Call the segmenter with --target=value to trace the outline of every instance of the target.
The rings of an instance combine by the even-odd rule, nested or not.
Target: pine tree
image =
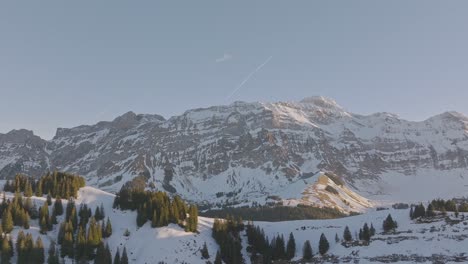
[[[94,249],[98,247],[101,242],[102,237],[102,233],[100,232],[100,228],[94,217],[91,217],[88,229],[87,237],[87,241],[88,251],[89,253],[93,252]]]
[[[103,235],[103,237],[107,238],[111,236],[112,234],[112,227],[111,222],[108,216],[107,221]]]
[[[296,251],[296,245],[294,236],[292,232],[291,232],[289,236],[289,237],[286,248],[286,257],[289,261],[290,260],[293,258],[294,258]]]
[[[201,250],[201,254],[204,259],[208,259],[210,258],[206,242],[205,242],[202,249]]]
[[[47,204],[48,206],[52,205],[52,198],[50,194],[48,194],[47,197],[46,202],[47,200]]]
[[[41,197],[43,196],[42,187],[42,181],[39,181],[37,184],[35,194],[37,197]]]
[[[322,255],[326,254],[328,252],[329,248],[329,243],[327,239],[323,233],[322,233],[320,237],[319,244],[319,253]]]
[[[219,249],[216,254],[216,255],[215,259],[214,264],[222,264],[222,260],[221,255]]]
[[[348,226],[346,226],[343,234],[343,239],[347,242],[353,241],[352,240],[352,235],[350,231]]]
[[[365,223],[362,230],[363,230],[363,235],[362,233],[363,240],[365,240],[367,242],[371,241],[370,240],[371,235],[370,230],[367,223]]]
[[[335,242],[338,243],[339,243],[340,240],[338,235],[336,232],[335,237]]]
[[[196,205],[190,205],[189,210],[189,216],[187,220],[187,222],[186,231],[191,232],[195,232],[197,231],[198,219],[198,210]]]
[[[2,226],[3,232],[8,234],[9,233],[13,230],[13,218],[11,212],[11,211],[7,206],[7,209],[3,212],[2,219]]]
[[[83,260],[87,258],[88,257],[86,235],[85,229],[84,227],[80,225],[78,229],[77,240],[75,248],[76,254],[76,259],[79,260]]]
[[[159,221],[156,210],[154,210],[153,213],[151,221],[151,226],[152,228],[156,228],[158,225],[158,219]]]
[[[138,211],[137,209],[137,220],[136,218],[137,226],[139,227],[143,226],[146,223],[147,219],[146,214],[145,212],[147,211],[142,208],[141,207]]]
[[[117,248],[116,255],[115,253],[113,264],[121,264],[120,255],[119,248]]]
[[[129,263],[128,260],[127,252],[125,247],[124,247],[122,255],[120,261],[121,264],[127,264]]]
[[[38,263],[44,263],[45,259],[43,242],[42,241],[39,235],[35,243],[34,249],[35,253],[34,256],[34,260]]]
[[[71,258],[75,257],[74,256],[74,243],[72,230],[71,223],[66,224],[70,227],[67,228],[66,226],[66,229],[63,240],[61,250],[61,256],[63,257],[67,256]]]
[[[389,231],[397,228],[397,224],[392,218],[390,214],[389,214],[385,220],[383,222],[383,228],[385,232],[387,232]]]
[[[54,203],[54,208],[57,216],[59,216],[63,214],[63,209],[64,211],[62,201],[60,197],[61,196],[57,196],[57,197]]]
[[[10,263],[10,260],[13,254],[13,250],[11,246],[10,241],[8,237],[7,237],[2,240],[1,254],[1,263]]]
[[[24,212],[23,217],[23,221],[22,219],[23,224],[23,228],[25,229],[29,229],[30,227],[30,218],[28,213],[26,212]]]
[[[100,207],[96,207],[95,209],[94,218],[98,221],[100,220],[101,216]]]
[[[31,184],[28,180],[25,187],[24,195],[27,197],[31,197],[33,193]]]
[[[96,256],[94,260],[94,263],[97,264],[102,264],[106,263],[105,254],[105,248],[103,243],[101,241],[98,246],[96,252]]]
[[[52,241],[49,247],[48,254],[48,258],[47,263],[50,264],[59,264],[59,260],[54,241]]]
[[[375,235],[376,231],[372,223],[371,224],[370,231],[370,235],[371,237]]]
[[[100,205],[101,219],[99,220],[103,220],[105,217],[106,216],[103,204],[102,202]]]
[[[310,261],[312,259],[313,255],[312,248],[309,240],[306,240],[303,247],[303,259],[307,261]]]
[[[112,257],[110,249],[108,244],[107,243],[105,248],[104,255],[104,262],[102,263],[107,264],[112,264]]]
[[[363,240],[363,232],[362,227],[359,231],[359,235],[358,238],[359,236],[359,240]]]

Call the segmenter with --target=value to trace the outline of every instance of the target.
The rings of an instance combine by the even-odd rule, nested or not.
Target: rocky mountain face
[[[16,130],[0,136],[0,178],[14,177],[15,172],[38,176],[48,170],[57,169],[84,175],[90,184],[112,192],[118,190],[123,183],[137,176],[144,177],[150,186],[178,194],[194,201],[223,205],[230,204],[265,203],[274,198],[301,200],[312,184],[309,179],[320,171],[332,172],[341,177],[356,191],[370,195],[396,193],[391,179],[398,178],[399,182],[428,173],[447,176],[444,180],[459,185],[467,184],[462,176],[468,169],[468,118],[456,112],[447,112],[420,122],[406,121],[386,112],[364,116],[348,112],[331,99],[320,97],[311,97],[298,102],[258,103],[236,102],[230,105],[190,110],[181,115],[166,119],[158,115],[139,115],[129,112],[112,121],[67,129],[59,128],[54,138],[48,142],[25,130]]]

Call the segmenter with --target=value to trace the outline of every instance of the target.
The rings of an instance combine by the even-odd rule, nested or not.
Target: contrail
[[[242,88],[245,83],[257,72],[269,62],[273,57],[274,56],[271,56],[267,58],[266,61],[265,61],[256,68],[249,74],[247,76],[227,97],[226,100],[229,100],[238,90]]]

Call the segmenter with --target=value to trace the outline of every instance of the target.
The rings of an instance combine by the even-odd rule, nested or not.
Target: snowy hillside
[[[371,210],[364,214],[340,219],[291,221],[274,223],[268,222],[253,222],[255,226],[261,227],[270,238],[280,234],[287,238],[292,231],[296,241],[296,252],[294,260],[300,260],[302,256],[302,246],[307,239],[311,241],[315,261],[322,261],[326,263],[337,262],[379,263],[391,260],[391,262],[408,263],[418,262],[427,263],[455,261],[468,261],[468,256],[465,255],[468,242],[466,233],[468,229],[468,218],[462,214],[456,219],[450,212],[447,218],[442,217],[434,218],[428,223],[418,223],[414,220],[410,220],[408,209],[401,210],[390,209],[379,211]],[[136,212],[112,210],[114,195],[91,187],[84,187],[79,190],[79,195],[76,201],[77,206],[84,203],[93,209],[103,203],[105,210],[106,216],[110,217],[114,231],[110,238],[105,239],[114,254],[116,249],[126,247],[129,257],[130,263],[157,263],[161,261],[168,263],[206,263],[201,257],[200,249],[206,241],[212,262],[219,247],[212,237],[212,231],[213,219],[200,217],[198,226],[199,234],[188,233],[178,226],[172,225],[160,228],[151,228],[149,222],[137,229],[135,221]],[[371,240],[368,246],[358,245],[346,247],[341,244],[345,226],[349,226],[353,237],[357,236],[358,231],[364,223],[373,224],[376,228],[377,233]],[[56,240],[58,233],[57,226],[45,235],[40,234],[37,220],[32,220],[30,229],[23,231],[31,233],[34,237],[41,236],[47,250],[51,240]],[[389,213],[398,223],[397,233],[383,234],[382,223]],[[331,246],[326,257],[321,257],[317,254],[319,237],[323,232],[328,239]],[[242,231],[242,252],[245,262],[250,264],[250,255],[247,251],[247,238]],[[45,198],[32,197],[38,206],[45,202]],[[22,228],[16,227],[12,233],[13,241]],[[127,228],[131,232],[129,237],[123,235]],[[340,242],[335,242],[335,235],[339,236]],[[72,263],[69,258],[65,263]],[[59,223],[64,218],[60,216]],[[12,198],[11,193],[6,196]]]
[[[113,256],[119,247],[121,254],[124,247],[126,247],[130,263],[157,263],[160,261],[167,263],[206,263],[202,259],[199,251],[206,242],[210,252],[215,252],[219,249],[216,243],[211,237],[212,219],[208,219],[200,217],[198,229],[200,233],[198,234],[186,232],[179,226],[172,224],[166,227],[156,228],[151,228],[149,222],[142,227],[138,229],[135,221],[136,217],[136,212],[116,210],[112,209],[114,195],[91,187],[84,187],[79,190],[78,198],[75,200],[77,207],[84,203],[94,210],[97,206],[104,205],[106,216],[110,218],[112,224],[113,232],[112,236],[104,240],[109,245]],[[58,231],[59,225],[54,225],[54,229],[45,235],[40,234],[38,220],[31,220],[31,227],[27,230],[16,226],[11,234],[15,243],[18,232],[22,230],[33,235],[34,239],[40,235],[46,249],[49,247],[51,241],[57,241]],[[46,200],[46,198],[31,197],[39,208]],[[64,216],[58,216],[58,223],[63,222]],[[123,233],[128,229],[131,235],[127,237]],[[12,198],[13,194],[7,192],[7,198]],[[69,258],[65,263],[73,263]],[[67,200],[63,200],[64,207],[67,203]],[[15,256],[11,262],[15,263]]]

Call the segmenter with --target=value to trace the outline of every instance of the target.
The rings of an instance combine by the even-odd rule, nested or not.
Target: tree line
[[[244,263],[241,251],[242,248],[240,232],[244,230],[244,226],[243,222],[241,218],[236,218],[229,216],[225,219],[215,219],[214,222],[212,232],[212,236],[218,244],[220,248],[219,252],[217,252],[215,264],[221,263],[221,259],[227,264],[235,264]]]
[[[131,182],[127,182],[115,196],[113,207],[123,210],[137,210],[137,215],[136,222],[138,227],[142,226],[148,221],[150,221],[152,228],[166,226],[170,223],[177,224],[185,228],[185,231],[190,232],[197,232],[198,218],[198,209],[196,205],[192,204],[188,205],[184,200],[177,196],[171,199],[165,192],[157,191],[150,191],[143,188],[135,188]]]
[[[275,206],[273,207],[269,206],[247,207],[231,207],[215,210],[209,210],[200,214],[204,216],[214,218],[226,218],[228,215],[235,216],[254,221],[269,221],[273,222],[280,221],[303,220],[310,219],[329,219],[340,218],[348,216],[337,209],[324,207],[322,208],[310,206],[300,205],[296,207],[282,206]]]
[[[246,229],[249,247],[248,247],[247,251],[251,253],[251,261],[254,263],[260,263],[269,264],[278,261],[288,261],[292,259],[296,256],[296,242],[293,233],[290,233],[287,243],[282,235],[276,235],[270,241],[261,227],[254,226],[250,221]],[[302,259],[308,261],[312,259],[314,255],[310,241],[311,240],[306,240],[302,248]],[[330,245],[326,236],[322,233],[319,239],[319,254],[324,255],[328,252]]]
[[[44,195],[49,195],[52,197],[56,198],[60,197],[66,199],[73,197],[77,198],[77,193],[80,188],[85,186],[85,180],[83,177],[68,173],[55,171],[53,172],[48,172],[38,180],[18,173],[12,181],[8,180],[7,181],[4,186],[4,192],[18,192],[23,193],[25,197],[30,197],[34,194],[36,196],[41,197]]]

